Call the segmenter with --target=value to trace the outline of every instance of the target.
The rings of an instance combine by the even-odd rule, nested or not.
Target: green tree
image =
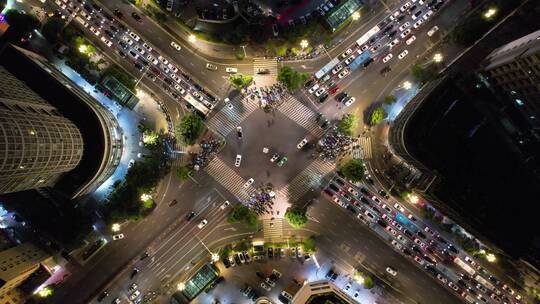
[[[247,86],[252,82],[253,78],[253,76],[240,74],[234,74],[229,77],[229,80],[232,86],[239,90]]]
[[[308,220],[306,213],[306,209],[298,206],[292,206],[294,207],[289,207],[286,211],[284,216],[288,223],[293,227],[297,229],[302,227],[305,226]]]
[[[371,117],[371,125],[376,125],[378,124],[387,117],[387,114],[384,108],[382,107],[378,107],[372,112]]]
[[[338,124],[338,131],[349,136],[353,134],[354,128],[356,125],[356,119],[355,115],[351,114],[345,114]]]
[[[204,125],[202,120],[197,114],[189,113],[184,116],[179,124],[176,129],[176,135],[185,143],[189,145],[193,145],[197,140],[202,133],[204,129]]]
[[[370,289],[374,287],[374,283],[372,278],[369,276],[368,276],[364,277],[364,279],[363,284],[366,289]]]
[[[53,44],[57,43],[61,38],[60,34],[64,31],[63,30],[65,24],[63,20],[57,17],[51,17],[53,18],[49,18],[43,26],[41,31],[43,35],[47,41]]]
[[[18,40],[27,35],[39,26],[39,21],[35,16],[24,13],[26,12],[19,11],[15,9],[9,9],[5,14],[5,18],[8,23],[13,34],[13,39]]]
[[[314,235],[311,236],[303,241],[304,250],[310,253],[314,253],[316,250],[316,240]]]
[[[189,166],[181,166],[176,169],[176,175],[180,181],[184,181],[188,179],[191,175],[193,171]]]
[[[389,95],[385,97],[383,103],[384,101],[384,104],[390,105],[396,102],[397,100],[397,98],[393,95]]]
[[[105,70],[104,75],[112,76],[116,79],[131,91],[135,91],[135,86],[136,80],[128,74],[122,70],[119,69],[113,66],[110,66]]]
[[[415,64],[411,69],[411,74],[412,76],[417,82],[422,83],[432,80],[436,78],[438,71],[438,67],[434,64],[429,64],[425,66],[422,66],[418,64]]]
[[[300,88],[303,83],[309,78],[309,73],[302,73],[294,70],[287,66],[285,66],[280,69],[278,73],[277,80],[285,85],[289,91],[295,91]]]
[[[358,182],[361,181],[364,175],[365,171],[365,167],[362,161],[358,159],[351,159],[341,166],[340,171],[344,176],[346,178],[354,182]]]
[[[254,211],[247,207],[240,204],[235,206],[229,215],[228,220],[229,223],[240,223],[246,226],[251,228],[255,228],[258,224],[258,220],[257,215]]]

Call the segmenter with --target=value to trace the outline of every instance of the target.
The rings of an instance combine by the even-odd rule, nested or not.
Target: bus
[[[456,257],[454,260],[454,263],[458,265],[462,269],[466,272],[472,277],[476,272],[470,265],[460,259],[461,258]]]
[[[358,47],[362,47],[363,44],[367,42],[370,38],[377,34],[380,30],[381,29],[377,26],[375,26],[372,28],[358,39],[356,42],[358,46]]]

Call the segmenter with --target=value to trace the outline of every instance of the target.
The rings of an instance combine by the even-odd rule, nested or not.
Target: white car
[[[352,97],[348,98],[345,102],[345,106],[349,106],[354,103],[356,99],[354,98],[356,97]]]
[[[143,43],[143,47],[149,51],[147,52],[150,52],[154,49],[147,44],[148,43]]]
[[[219,68],[215,65],[210,63],[207,63],[206,66],[207,69],[214,71],[215,71]]]
[[[117,235],[113,235],[112,238],[114,240],[119,240],[124,238],[124,234],[115,234]]]
[[[237,155],[235,161],[235,167],[240,167],[242,158],[242,155],[238,154]]]
[[[407,9],[407,8],[411,6],[411,3],[410,2],[406,2],[400,9],[401,12],[405,12]]]
[[[250,178],[244,185],[243,187],[247,189],[252,183],[253,185],[254,179],[252,178]]]
[[[166,65],[167,64],[169,63],[167,59],[166,59],[160,55],[158,56],[158,60],[159,60]]]
[[[387,267],[386,269],[386,273],[387,272],[393,276],[396,276],[397,275],[397,271],[391,267]]]
[[[399,59],[403,59],[406,55],[407,57],[408,51],[408,50],[405,50],[401,52],[398,56]]]
[[[414,28],[419,28],[424,22],[424,20],[423,19],[419,19],[414,25]]]
[[[393,207],[403,213],[405,210],[399,203],[395,203]]]
[[[129,36],[131,36],[134,40],[138,42],[140,39],[140,37],[133,32],[129,32]]]
[[[321,88],[315,92],[315,96],[319,97],[319,96],[323,94],[326,90],[325,88]]]
[[[439,30],[438,26],[433,26],[427,33],[428,36],[430,37],[434,35],[436,31],[437,32]]]
[[[334,75],[340,71],[343,67],[340,63],[339,65],[338,65],[333,69],[332,70],[332,74],[334,74]]]
[[[433,11],[431,10],[427,11],[422,17],[423,19],[427,21],[431,16],[433,13]]]
[[[275,287],[276,284],[268,277],[265,279],[265,283],[272,287]]]
[[[347,69],[345,69],[338,74],[338,78],[340,78],[340,79],[348,75],[349,74],[349,70]]]
[[[391,58],[392,60],[393,55],[390,53],[384,57],[382,61],[384,63],[388,62]]]
[[[128,45],[132,45],[133,43],[133,42],[129,37],[125,36],[122,37],[122,38]]]
[[[276,161],[280,156],[278,153],[276,153],[271,157],[270,162],[272,162],[272,163]]]
[[[300,149],[308,142],[307,138],[302,139],[297,145],[297,148]]]
[[[112,45],[112,42],[107,39],[106,38],[102,36],[101,39],[102,42],[109,47],[113,46]]]
[[[314,93],[318,88],[319,90],[319,84],[315,84],[315,85],[311,87],[308,91],[310,93]]]
[[[353,55],[351,56],[345,60],[345,64],[349,65],[355,58],[355,56]]]
[[[135,290],[130,296],[129,298],[132,302],[133,301],[140,295],[140,291],[139,290]]]
[[[411,37],[406,40],[406,44],[409,45],[413,43],[416,39],[416,37],[417,36],[413,35]]]
[[[406,22],[399,27],[399,31],[403,31],[404,30],[410,26],[410,22]]]
[[[229,67],[228,67],[224,70],[228,73],[237,73],[238,71],[238,69],[237,68]]]
[[[230,203],[229,201],[225,201],[220,207],[221,210],[223,210],[227,208],[230,204]]]
[[[157,59],[150,55],[147,55],[147,60],[155,65],[158,65],[159,63]]]
[[[178,71],[178,68],[171,63],[170,63],[167,65],[169,69],[175,73],[179,72]]]
[[[405,38],[406,37],[411,33],[411,29],[408,29],[404,31],[400,34],[401,38]]]
[[[394,48],[399,43],[399,39],[397,38],[395,39],[388,44],[390,50]]]
[[[197,227],[200,229],[201,229],[209,222],[205,219],[203,219],[198,225]]]
[[[341,53],[341,58],[343,59],[347,57],[351,52],[352,54],[352,49],[348,48],[350,49],[347,49],[342,55]]]
[[[171,47],[172,47],[178,51],[182,50],[181,49],[181,46],[174,41],[170,41],[172,42],[170,43]]]
[[[100,35],[100,33],[98,29],[95,29],[92,25],[89,29],[92,33],[99,37]]]
[[[260,286],[267,291],[271,291],[271,287],[270,287],[266,284],[264,283],[266,282],[261,282]]]

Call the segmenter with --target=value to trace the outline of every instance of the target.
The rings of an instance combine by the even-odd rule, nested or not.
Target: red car
[[[337,86],[335,87],[329,91],[329,94],[332,95],[336,94],[339,90],[340,89],[339,86]]]

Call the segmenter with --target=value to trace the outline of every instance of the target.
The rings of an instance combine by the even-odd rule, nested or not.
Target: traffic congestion
[[[469,303],[496,303],[519,304],[522,297],[510,287],[492,275],[472,258],[437,232],[399,203],[394,200],[382,189],[377,189],[368,182],[364,183],[353,183],[338,175],[332,179],[323,192],[330,201],[347,210],[362,222],[388,241],[391,247],[398,252],[410,258],[419,267],[423,269],[437,281]]]

